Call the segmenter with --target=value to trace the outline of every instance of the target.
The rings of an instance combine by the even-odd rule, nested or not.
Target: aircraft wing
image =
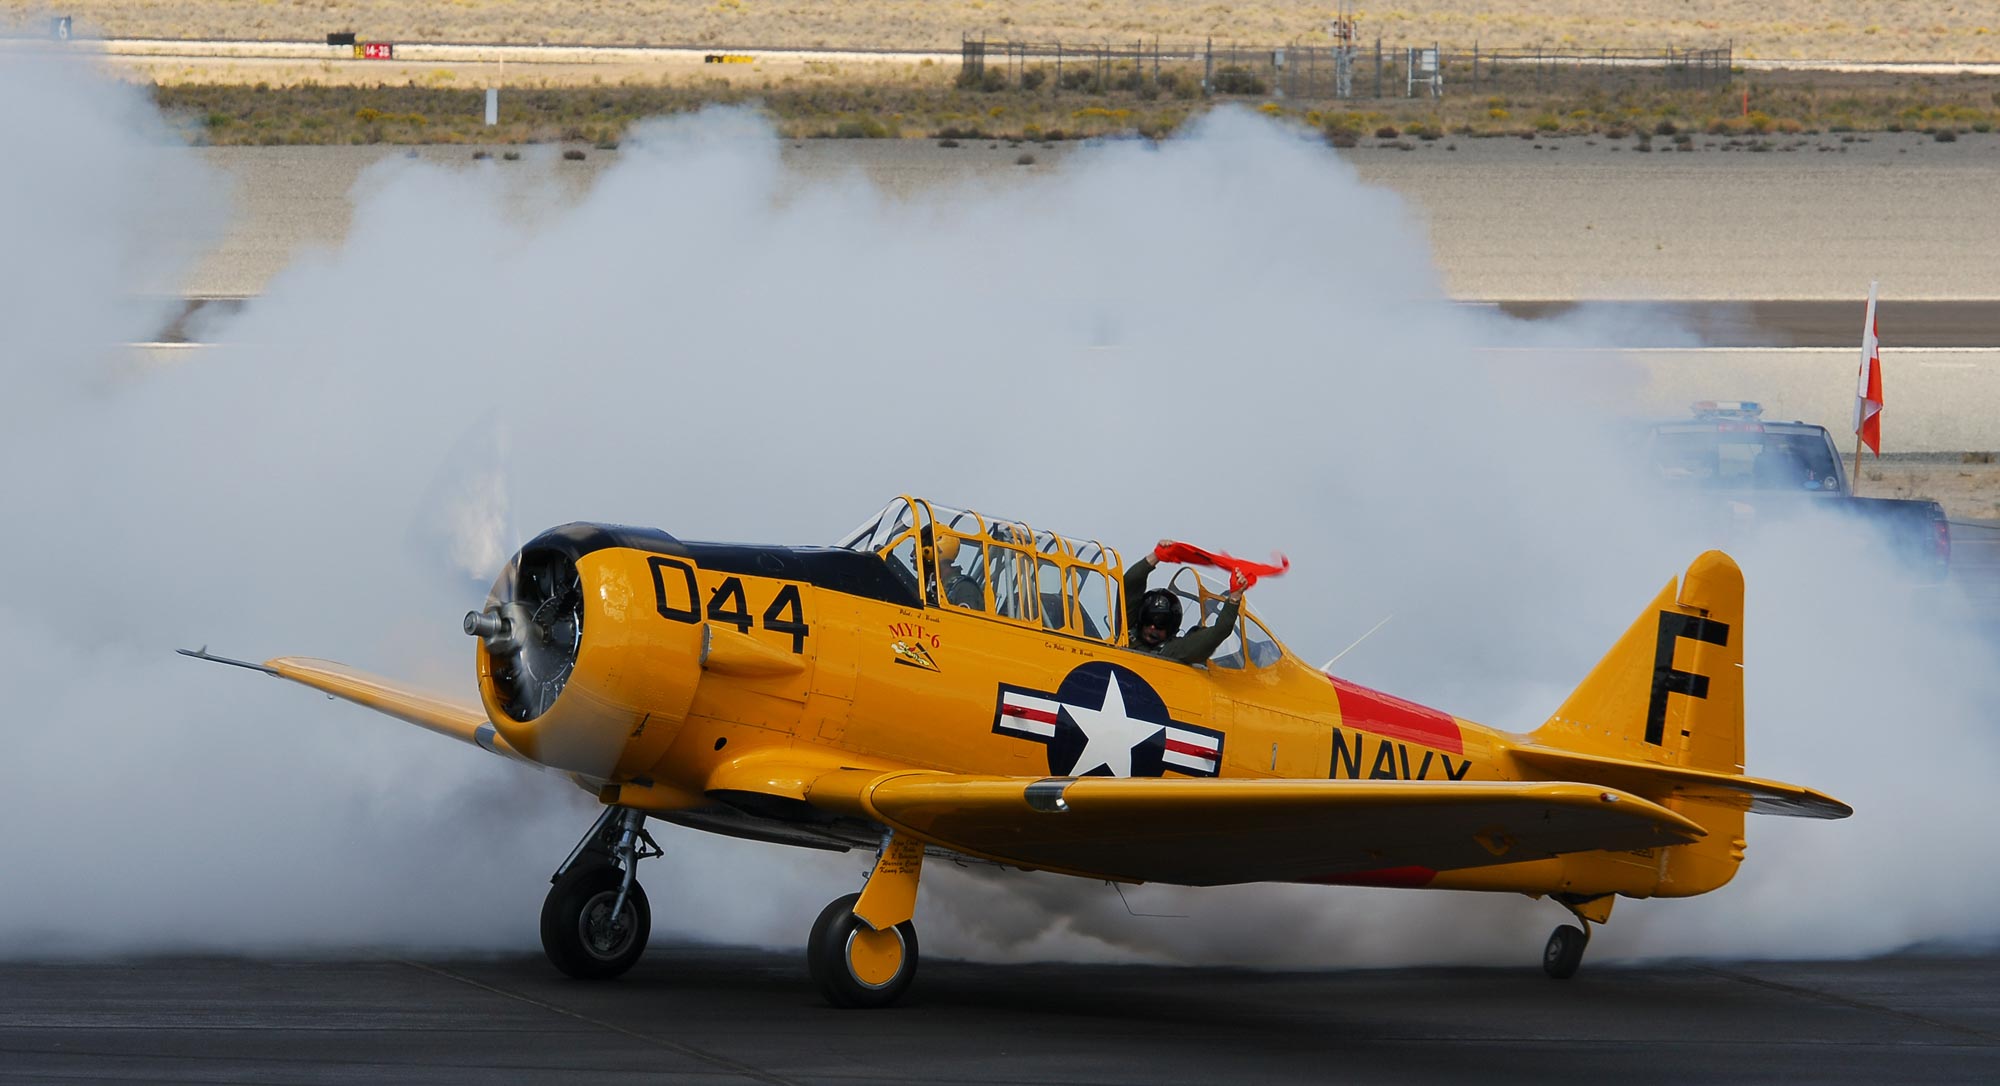
[[[530,765],[539,765],[516,752],[493,728],[482,708],[475,704],[462,704],[331,661],[286,656],[257,664],[210,655],[205,651],[179,650],[183,655],[255,670],[305,685],[334,696]]]
[[[876,820],[948,848],[1018,866],[1093,877],[1190,885],[1329,879],[1413,867],[1443,870],[1529,861],[1577,851],[1639,849],[1687,843],[1706,835],[1697,823],[1647,800],[1600,786],[1568,783],[1132,778],[1016,778],[843,770],[813,780],[806,799],[822,809]]]

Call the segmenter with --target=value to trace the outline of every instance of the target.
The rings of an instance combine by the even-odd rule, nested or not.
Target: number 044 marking
[[[697,589],[694,566],[679,559],[657,555],[648,560],[656,595],[656,609],[661,616],[672,621],[693,624],[700,621],[704,611],[697,609]],[[763,627],[769,631],[792,636],[792,652],[801,654],[811,627],[803,621],[802,602],[797,584],[786,584],[781,586],[761,617]],[[704,613],[710,621],[734,627],[747,634],[755,625],[744,585],[740,577],[729,576],[711,592]]]

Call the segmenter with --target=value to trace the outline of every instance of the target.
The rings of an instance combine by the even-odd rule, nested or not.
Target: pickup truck
[[[1948,570],[1951,548],[1949,525],[1942,507],[1934,501],[1854,497],[1840,454],[1826,428],[1802,422],[1764,421],[1760,404],[1743,401],[1705,401],[1694,405],[1691,418],[1648,423],[1647,456],[1664,483],[1697,496],[1712,514],[1738,521],[1771,521],[1813,509],[1851,518],[1879,536],[1919,578],[1941,580]]]

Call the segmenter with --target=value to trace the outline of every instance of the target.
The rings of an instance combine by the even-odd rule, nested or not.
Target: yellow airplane
[[[325,661],[278,657],[261,665],[180,650],[291,680],[570,778],[605,805],[601,816],[553,875],[540,920],[544,949],[560,971],[582,979],[619,976],[644,952],[651,918],[636,864],[661,852],[645,828],[649,818],[727,835],[825,849],[874,848],[877,859],[861,890],[828,904],[807,939],[811,975],[833,1005],[883,1007],[907,990],[919,962],[913,911],[927,854],[1103,880],[1202,886],[1267,881],[1515,892],[1557,900],[1576,917],[1547,940],[1544,969],[1558,979],[1576,971],[1592,924],[1606,922],[1615,897],[1694,896],[1727,884],[1743,859],[1745,812],[1840,819],[1852,809],[1809,788],[1743,776],[1742,573],[1727,555],[1710,550],[1664,587],[1546,724],[1525,736],[1498,731],[1336,678],[1292,654],[1246,609],[1205,664],[1188,665],[1128,646],[1120,553],[1109,547],[902,496],[834,547],[775,547],[686,542],[658,530],[580,523],[546,531],[519,550],[464,628],[474,637],[480,704],[463,704]],[[1220,598],[1185,567],[1168,586],[1198,619],[1219,613]]]

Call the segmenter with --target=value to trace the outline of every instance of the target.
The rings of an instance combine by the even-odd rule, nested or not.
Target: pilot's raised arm
[[[1205,662],[1227,638],[1236,625],[1245,584],[1240,574],[1232,574],[1231,588],[1213,622],[1177,637],[1182,618],[1180,601],[1174,593],[1165,589],[1146,590],[1147,579],[1157,563],[1150,554],[1129,566],[1124,576],[1128,641],[1130,647],[1180,662],[1192,664]]]

